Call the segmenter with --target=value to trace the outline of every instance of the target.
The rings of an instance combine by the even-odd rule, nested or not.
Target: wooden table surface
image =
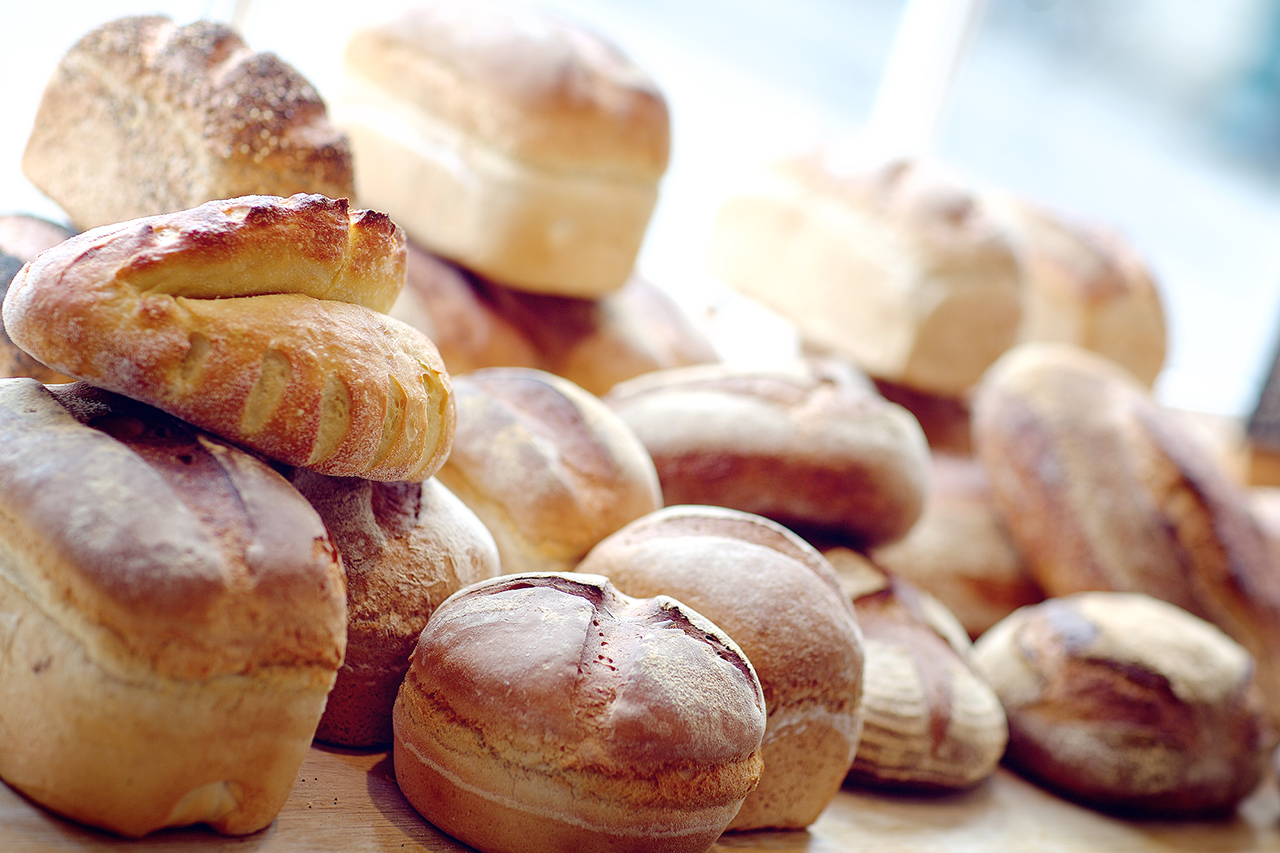
[[[871,850],[877,853],[1042,853],[1127,853],[1280,851],[1280,792],[1271,779],[1246,801],[1233,819],[1222,822],[1136,822],[1113,818],[1071,805],[1002,769],[993,780],[968,793],[939,797],[899,797],[845,789],[808,831],[725,835],[713,849],[822,853]],[[263,832],[241,838],[225,838],[199,828],[161,832],[140,840],[118,839],[60,819],[35,806],[5,786],[0,786],[0,851],[203,851],[264,853],[314,851],[469,851],[425,822],[399,794],[388,753],[354,752],[316,747],[309,752],[291,796],[277,820]]]

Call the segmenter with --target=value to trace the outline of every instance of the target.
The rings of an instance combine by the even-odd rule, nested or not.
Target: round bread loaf
[[[437,477],[485,522],[497,542],[503,572],[568,571],[601,539],[633,520],[661,507],[661,494],[653,463],[637,437],[606,404],[567,380],[542,371],[524,368],[489,368],[455,378],[458,426],[453,448]]]
[[[1039,602],[1045,596],[1033,578],[994,503],[988,475],[981,462],[972,457],[938,452],[931,454],[929,490],[921,517],[903,539],[872,549],[869,554],[875,564],[896,577],[932,595],[958,619],[970,637],[975,638],[1019,607]]]
[[[868,546],[901,538],[919,518],[927,488],[928,447],[918,423],[909,413],[879,396],[857,372],[812,364],[803,370],[749,370],[722,364],[686,367],[655,372],[618,384],[604,399],[638,435],[657,467],[665,503],[723,506],[767,517],[802,533],[821,532]]]
[[[296,468],[288,478],[320,514],[341,557],[347,583],[348,628],[346,654],[316,733],[317,740],[348,747],[369,747],[392,743],[391,714],[396,695],[408,667],[409,656],[432,611],[449,595],[464,586],[499,574],[499,557],[492,537],[476,516],[438,481],[385,483],[355,478],[335,478]]]
[[[386,316],[404,280],[404,233],[384,215],[316,195],[287,198],[256,196],[207,203],[191,210],[88,230],[44,253],[17,274],[4,301],[3,324],[15,343],[54,370],[148,403],[281,462],[336,475],[395,481],[430,477],[446,456],[455,423],[449,379],[433,345],[419,332]]]
[[[357,189],[361,202],[389,212],[423,246],[504,285],[529,291],[581,297],[596,297],[621,288],[630,275],[656,200],[658,184],[667,166],[670,137],[667,103],[653,81],[615,46],[595,32],[530,9],[489,0],[461,3],[429,0],[387,23],[356,30],[346,48],[347,91],[333,103],[336,120],[350,134],[357,159]]]
[[[325,105],[311,85],[274,54],[254,52],[225,24],[204,20],[181,26],[160,15],[114,19],[90,31],[62,57],[44,91],[21,162],[24,174],[64,210],[79,230],[190,208],[212,200],[260,194],[286,196],[302,192],[341,198],[354,198],[352,155],[346,140],[328,121]]]
[[[1017,611],[977,641],[974,659],[1004,704],[1011,729],[1006,761],[1020,772],[1071,799],[1097,808],[1131,815],[1185,818],[1228,813],[1258,785],[1276,741],[1253,678],[1253,662],[1246,651],[1214,626],[1171,605],[1142,594],[1094,592],[1053,599]]]
[[[1164,600],[1218,625],[1251,653],[1259,666],[1258,683],[1280,721],[1280,572],[1276,571],[1263,532],[1249,509],[1246,491],[1224,471],[1218,457],[1185,429],[1177,417],[1158,406],[1144,386],[1112,360],[1069,344],[1027,343],[1012,350],[995,365],[975,392],[973,429],[976,450],[989,475],[993,499],[1029,569],[1048,596],[1091,590],[1142,592]]]
[[[686,603],[720,626],[746,652],[760,679],[768,715],[763,752],[764,768],[759,785],[748,797],[729,829],[800,829],[812,823],[836,795],[854,757],[862,727],[863,643],[854,614],[827,560],[795,534],[764,518],[720,507],[671,506],[638,519],[600,542],[579,565],[580,571],[608,576],[626,594],[643,597],[665,595]]]
[[[343,656],[347,628],[341,564],[318,515],[282,477],[260,460],[149,407],[80,384],[46,387],[30,379],[0,379],[0,639],[0,729],[0,778],[36,802],[67,817],[129,836],[200,822],[228,835],[256,832],[271,823],[291,792]]]
[[[620,593],[601,576],[534,573],[501,577],[462,589],[437,608],[421,635],[395,706],[393,758],[397,780],[407,800],[432,823],[467,844],[490,853],[541,853],[548,850],[702,853],[713,845],[758,779],[766,713],[758,679],[743,652],[714,623],[669,598],[634,599]]]
[[[933,793],[971,788],[992,777],[1004,753],[1009,733],[1001,703],[986,681],[972,667],[972,647],[962,625],[937,599],[881,569],[856,552],[842,547],[824,551],[853,605],[864,637],[866,657],[863,685],[864,728],[848,778],[851,783],[876,788]]]

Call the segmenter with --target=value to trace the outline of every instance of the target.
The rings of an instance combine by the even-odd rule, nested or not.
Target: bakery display
[[[45,88],[22,159],[23,173],[66,212],[77,230],[191,208],[208,201],[252,195],[315,193],[335,198],[354,198],[351,154],[345,138],[329,123],[324,102],[305,79],[274,54],[254,52],[227,25],[205,20],[181,26],[161,15],[118,18],[89,31],[63,56]]]
[[[387,23],[361,28],[351,35],[345,54],[348,90],[333,102],[335,118],[351,138],[356,158],[356,185],[361,203],[389,212],[420,245],[506,286],[528,291],[594,298],[621,288],[630,276],[657,198],[658,184],[667,167],[670,131],[666,99],[647,75],[604,36],[533,9],[491,2],[445,2],[426,0]]]
[[[16,276],[3,303],[4,328],[16,344],[53,370],[141,400],[287,464],[310,467],[324,473],[395,481],[429,477],[442,463],[452,437],[454,417],[449,378],[434,346],[419,332],[381,313],[393,303],[404,278],[404,233],[384,215],[314,194],[285,198],[254,196],[207,203],[191,210],[135,220],[85,232],[40,255]]]
[[[488,368],[457,377],[453,382],[457,405],[457,430],[451,453],[437,476],[487,525],[497,543],[503,573],[571,570],[596,543],[617,529],[663,505],[654,464],[637,437],[618,416],[599,399],[561,377],[530,368]]]
[[[697,853],[710,849],[760,777],[760,744],[765,730],[765,701],[753,668],[737,645],[709,620],[669,597],[637,598],[619,593],[604,577],[576,574],[537,573],[504,576],[467,587],[447,599],[435,612],[421,635],[395,706],[395,778],[408,801],[432,823],[468,845],[493,853],[555,850]]]
[[[974,669],[970,641],[959,621],[936,599],[906,581],[891,575],[847,547],[822,551],[838,575],[840,585],[853,604],[864,639],[866,662],[863,683],[863,733],[847,779],[852,784],[882,789],[934,794],[969,789],[991,778],[1005,752],[1009,731],[1001,702],[983,676]]]
[[[395,698],[409,665],[409,656],[432,612],[446,597],[463,587],[499,574],[499,556],[491,534],[469,509],[434,478],[421,482],[377,482],[355,477],[338,478],[294,468],[287,477],[318,512],[342,561],[346,581],[348,621],[346,654],[316,731],[317,740],[356,749],[388,745],[392,740],[391,714]]]
[[[764,518],[725,508],[702,506],[671,506],[640,518],[598,543],[579,564],[578,571],[607,576],[621,591],[634,596],[669,596],[689,605],[723,629],[751,660],[761,683],[768,716],[762,753],[764,765],[759,782],[729,826],[729,830],[802,829],[813,823],[837,793],[853,759],[863,724],[863,640],[850,603],[842,594],[833,569],[819,553],[792,532]]]
[[[725,202],[716,220],[709,251],[712,270],[729,286],[762,302],[794,322],[803,340],[815,349],[848,358],[873,377],[932,394],[958,397],[974,385],[992,362],[1015,341],[1023,315],[1017,258],[1006,234],[981,194],[937,162],[907,158],[868,162],[842,159],[838,151],[824,149],[775,164]]]
[[[875,565],[933,596],[955,616],[970,637],[975,638],[1019,607],[1039,602],[1045,595],[1032,576],[993,499],[989,477],[982,463],[970,456],[935,451],[930,458],[929,488],[921,518],[902,539],[867,551]]]
[[[131,837],[168,827],[203,822],[222,834],[248,834],[268,826],[289,796],[343,656],[346,634],[344,586],[339,559],[317,514],[285,480],[261,460],[150,407],[80,384],[45,387],[31,379],[0,379],[0,638],[0,778],[35,802],[69,818]]]
[[[1172,605],[1142,594],[1094,592],[1060,598],[1018,610],[977,641],[975,661],[998,693],[1009,715],[1010,739],[1007,761],[1022,773],[1076,801],[1104,810],[1177,819],[1230,812],[1260,781],[1277,741],[1254,681],[1253,662],[1246,650],[1212,625]]]
[[[1223,470],[1215,455],[1153,400],[1143,384],[1111,360],[1070,344],[1022,344],[1000,359],[975,392],[973,425],[976,450],[989,475],[993,499],[1032,575],[1050,597],[1090,590],[1141,592],[1160,598],[1214,623],[1247,649],[1258,664],[1257,682],[1275,714],[1280,695],[1280,578],[1244,489]]]
[[[869,546],[901,538],[919,518],[927,489],[928,447],[918,423],[909,413],[879,396],[862,375],[833,363],[807,362],[795,369],[758,370],[719,364],[661,370],[618,384],[604,399],[637,434],[655,462],[666,504],[704,504],[728,507],[767,517],[803,532],[820,532]]]

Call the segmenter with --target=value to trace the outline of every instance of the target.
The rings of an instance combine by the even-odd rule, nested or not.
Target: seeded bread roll
[[[804,828],[814,822],[837,793],[853,759],[863,724],[863,640],[849,600],[842,594],[833,569],[819,553],[792,532],[764,518],[715,506],[668,507],[638,519],[600,542],[579,565],[579,571],[604,575],[627,594],[640,597],[662,595],[684,602],[719,625],[746,652],[759,677],[768,713],[761,780],[728,828],[735,830]]]
[[[62,815],[130,837],[167,827],[205,822],[222,834],[250,834],[270,824],[290,794],[343,656],[347,628],[341,564],[318,515],[284,479],[259,459],[141,404],[78,384],[47,387],[28,379],[0,379],[0,627],[0,727],[12,734],[0,741],[0,778],[24,795]]]
[[[637,437],[602,401],[565,379],[537,370],[517,368],[488,368],[455,378],[458,413],[458,432],[448,459],[438,474],[439,479],[478,515],[496,538],[503,572],[570,571],[597,542],[631,521],[661,507],[661,493],[653,463]]]
[[[974,447],[990,477],[993,499],[1033,576],[1050,597],[1091,590],[1139,592],[1163,599],[1219,626],[1249,651],[1259,665],[1258,684],[1280,720],[1280,577],[1244,490],[1174,414],[1159,407],[1143,384],[1112,360],[1069,344],[1022,344],[998,361],[974,394]]]
[[[464,588],[439,606],[423,631],[394,708],[396,780],[408,801],[436,826],[470,846],[492,853],[541,853],[550,849],[585,853],[701,853],[711,848],[758,779],[766,710],[758,679],[745,655],[717,626],[681,603],[665,597],[637,599],[619,593],[605,578],[587,575],[531,574],[501,577]]]
[[[251,195],[291,195],[301,192],[344,198],[354,198],[351,154],[345,138],[329,124],[324,103],[313,88],[292,68],[272,54],[254,52],[223,24],[203,20],[181,27],[163,16],[138,16],[110,21],[87,34],[63,56],[44,92],[23,157],[22,170],[31,181],[62,207],[78,230],[189,208],[212,200]]]
[[[409,656],[432,611],[449,595],[464,586],[499,574],[498,552],[490,534],[477,517],[438,481],[385,483],[356,478],[335,478],[296,468],[288,478],[320,514],[341,557],[347,582],[348,626],[346,655],[317,730],[317,740],[348,747],[370,747],[392,743],[391,713],[396,694],[408,668]]]
[[[870,546],[902,537],[919,518],[927,488],[928,447],[918,423],[909,413],[879,396],[860,373],[832,365],[810,363],[797,370],[750,370],[723,364],[677,368],[655,372],[618,384],[604,399],[638,435],[655,462],[666,505],[701,504],[728,507],[770,518],[807,535],[817,531]]]
[[[936,164],[914,159],[842,163],[834,151],[822,151],[779,164],[725,203],[715,222],[710,252],[712,268],[729,286],[761,301],[795,323],[803,340],[820,350],[848,358],[873,377],[932,394],[959,397],[979,380],[984,370],[1016,340],[1022,312],[1017,260],[1004,232],[979,194]]]
[[[1254,680],[1253,661],[1244,649],[1212,625],[1166,603],[1142,594],[1091,592],[1054,599],[1016,611],[975,643],[975,660],[1004,703],[1011,728],[1007,760],[1016,770],[1069,798],[1100,809],[1135,816],[1181,819],[1228,814],[1258,785],[1276,742]]]
[[[593,32],[528,9],[491,2],[432,2],[420,3],[395,21],[357,31],[347,46],[345,58],[350,91],[334,103],[335,117],[350,135],[357,157],[357,185],[361,202],[387,211],[423,246],[504,285],[530,291],[580,297],[596,297],[621,288],[632,271],[668,160],[669,118],[665,100],[651,79],[615,46]]]
[[[404,235],[386,216],[315,195],[286,198],[256,196],[212,202],[187,211],[135,220],[85,232],[40,255],[14,278],[3,305],[4,326],[13,341],[51,369],[143,401],[282,462],[335,475],[394,481],[429,477],[444,460],[455,420],[449,381],[435,347],[422,334],[380,312],[392,305],[404,280]]]

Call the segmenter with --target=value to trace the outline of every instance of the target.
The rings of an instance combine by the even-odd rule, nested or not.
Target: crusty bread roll
[[[290,195],[303,192],[350,199],[354,195],[351,155],[345,138],[329,124],[324,103],[313,88],[292,68],[272,54],[254,52],[226,25],[203,20],[181,27],[163,16],[138,16],[109,21],[87,34],[64,55],[44,91],[21,166],[28,179],[62,207],[78,230],[194,207],[207,201],[250,195]]]
[[[549,850],[622,853],[702,853],[713,845],[758,779],[766,710],[758,679],[745,655],[717,626],[681,603],[665,597],[637,599],[619,593],[605,578],[587,575],[531,574],[506,576],[464,588],[439,606],[423,631],[395,706],[393,759],[397,781],[407,800],[432,823],[465,843],[491,853],[542,853]]]
[[[1006,228],[1016,252],[1023,286],[1023,318],[1018,341],[1053,341],[1073,344],[1115,360],[1150,388],[1164,365],[1167,345],[1166,322],[1161,296],[1152,271],[1133,245],[1116,229],[1059,212],[1008,193],[995,193],[989,198],[993,209]]]
[[[803,340],[822,350],[847,357],[873,377],[934,394],[958,396],[974,385],[992,362],[1015,341],[1021,318],[1020,284],[1015,254],[980,194],[933,162],[900,158],[871,165],[840,162],[837,152],[825,150],[776,165],[723,204],[713,230],[710,252],[712,270],[731,287],[757,299],[795,322]]]
[[[639,436],[655,462],[666,504],[704,504],[728,507],[770,518],[807,535],[815,530],[868,545],[895,540],[905,534],[919,517],[927,488],[928,447],[918,423],[909,413],[879,396],[861,374],[832,363],[809,362],[797,369],[755,370],[724,364],[686,367],[653,372],[619,384],[604,399]]]
[[[1259,665],[1258,682],[1274,714],[1280,720],[1280,577],[1242,487],[1225,473],[1217,457],[1171,413],[1159,407],[1143,384],[1110,359],[1068,344],[1028,343],[1013,349],[995,365],[974,394],[974,446],[989,475],[994,501],[1033,576],[1049,596],[1091,590],[1142,592],[1170,602],[1218,625],[1251,653]]]
[[[229,835],[256,832],[271,823],[291,791],[344,653],[346,623],[344,587],[339,559],[317,514],[285,480],[261,460],[148,407],[80,384],[48,388],[28,379],[0,379],[0,630],[0,719],[7,734],[0,742],[0,778],[24,795],[67,817],[129,836],[199,822]]]
[[[500,562],[493,538],[477,517],[438,481],[385,483],[356,478],[337,478],[295,468],[288,478],[319,513],[342,560],[347,590],[348,622],[346,654],[316,733],[317,740],[348,747],[370,747],[392,743],[391,714],[396,695],[408,667],[409,656],[432,611],[449,595],[464,586],[498,575]]]
[[[1129,815],[1184,819],[1231,812],[1259,783],[1276,742],[1254,680],[1253,662],[1246,651],[1214,626],[1169,604],[1142,594],[1091,592],[1054,599],[1016,611],[975,643],[975,661],[1002,700],[1009,719],[1010,741],[1006,761],[1021,773],[1071,799],[1100,809]]]
[[[286,198],[255,196],[207,203],[191,210],[136,220],[85,232],[42,254],[17,274],[4,301],[3,320],[9,336],[23,349],[54,370],[143,401],[282,462],[336,475],[395,481],[429,477],[447,454],[455,421],[449,379],[433,345],[420,333],[380,312],[392,305],[404,278],[404,235],[386,216],[315,195]]]
[[[1016,609],[1043,600],[1043,593],[1037,585],[994,503],[989,478],[981,462],[969,456],[935,452],[931,455],[930,486],[921,517],[903,539],[872,549],[869,554],[875,564],[936,598],[957,618],[969,636],[975,638]]]
[[[409,242],[407,284],[391,314],[420,329],[435,343],[450,373],[457,374],[487,367],[509,366],[534,367],[566,378],[595,395],[603,395],[620,381],[660,369],[718,361],[718,354],[710,341],[670,296],[643,277],[634,274],[621,289],[596,300],[522,292],[488,281],[421,249]]]
[[[863,635],[866,652],[862,699],[864,722],[862,737],[847,777],[851,783],[875,788],[933,793],[971,788],[992,777],[1004,753],[1008,737],[1007,721],[999,699],[973,665],[971,643],[959,621],[936,598],[878,567],[862,555],[847,548],[832,548],[822,552],[835,570],[845,594],[852,600]]]
[[[621,591],[636,597],[669,596],[692,607],[724,630],[750,659],[760,680],[768,714],[762,755],[764,766],[760,781],[728,828],[732,830],[801,829],[813,823],[838,792],[858,746],[862,723],[864,649],[858,623],[830,565],[816,550],[785,528],[762,517],[718,507],[668,507],[638,519],[600,542],[579,565],[579,571],[607,576]]]
[[[660,487],[653,463],[637,437],[605,403],[567,380],[542,371],[524,368],[486,368],[455,378],[458,419],[457,433],[449,457],[437,477],[483,520],[497,542],[503,572],[568,571],[601,539],[633,520],[662,506]]]
[[[392,22],[359,30],[350,38],[345,57],[350,92],[334,101],[334,117],[349,134],[357,157],[357,188],[361,203],[387,211],[423,246],[507,286],[537,292],[592,298],[619,289],[631,274],[668,160],[669,118],[664,98],[650,78],[613,45],[595,33],[530,10],[488,2],[457,3],[427,0]]]

